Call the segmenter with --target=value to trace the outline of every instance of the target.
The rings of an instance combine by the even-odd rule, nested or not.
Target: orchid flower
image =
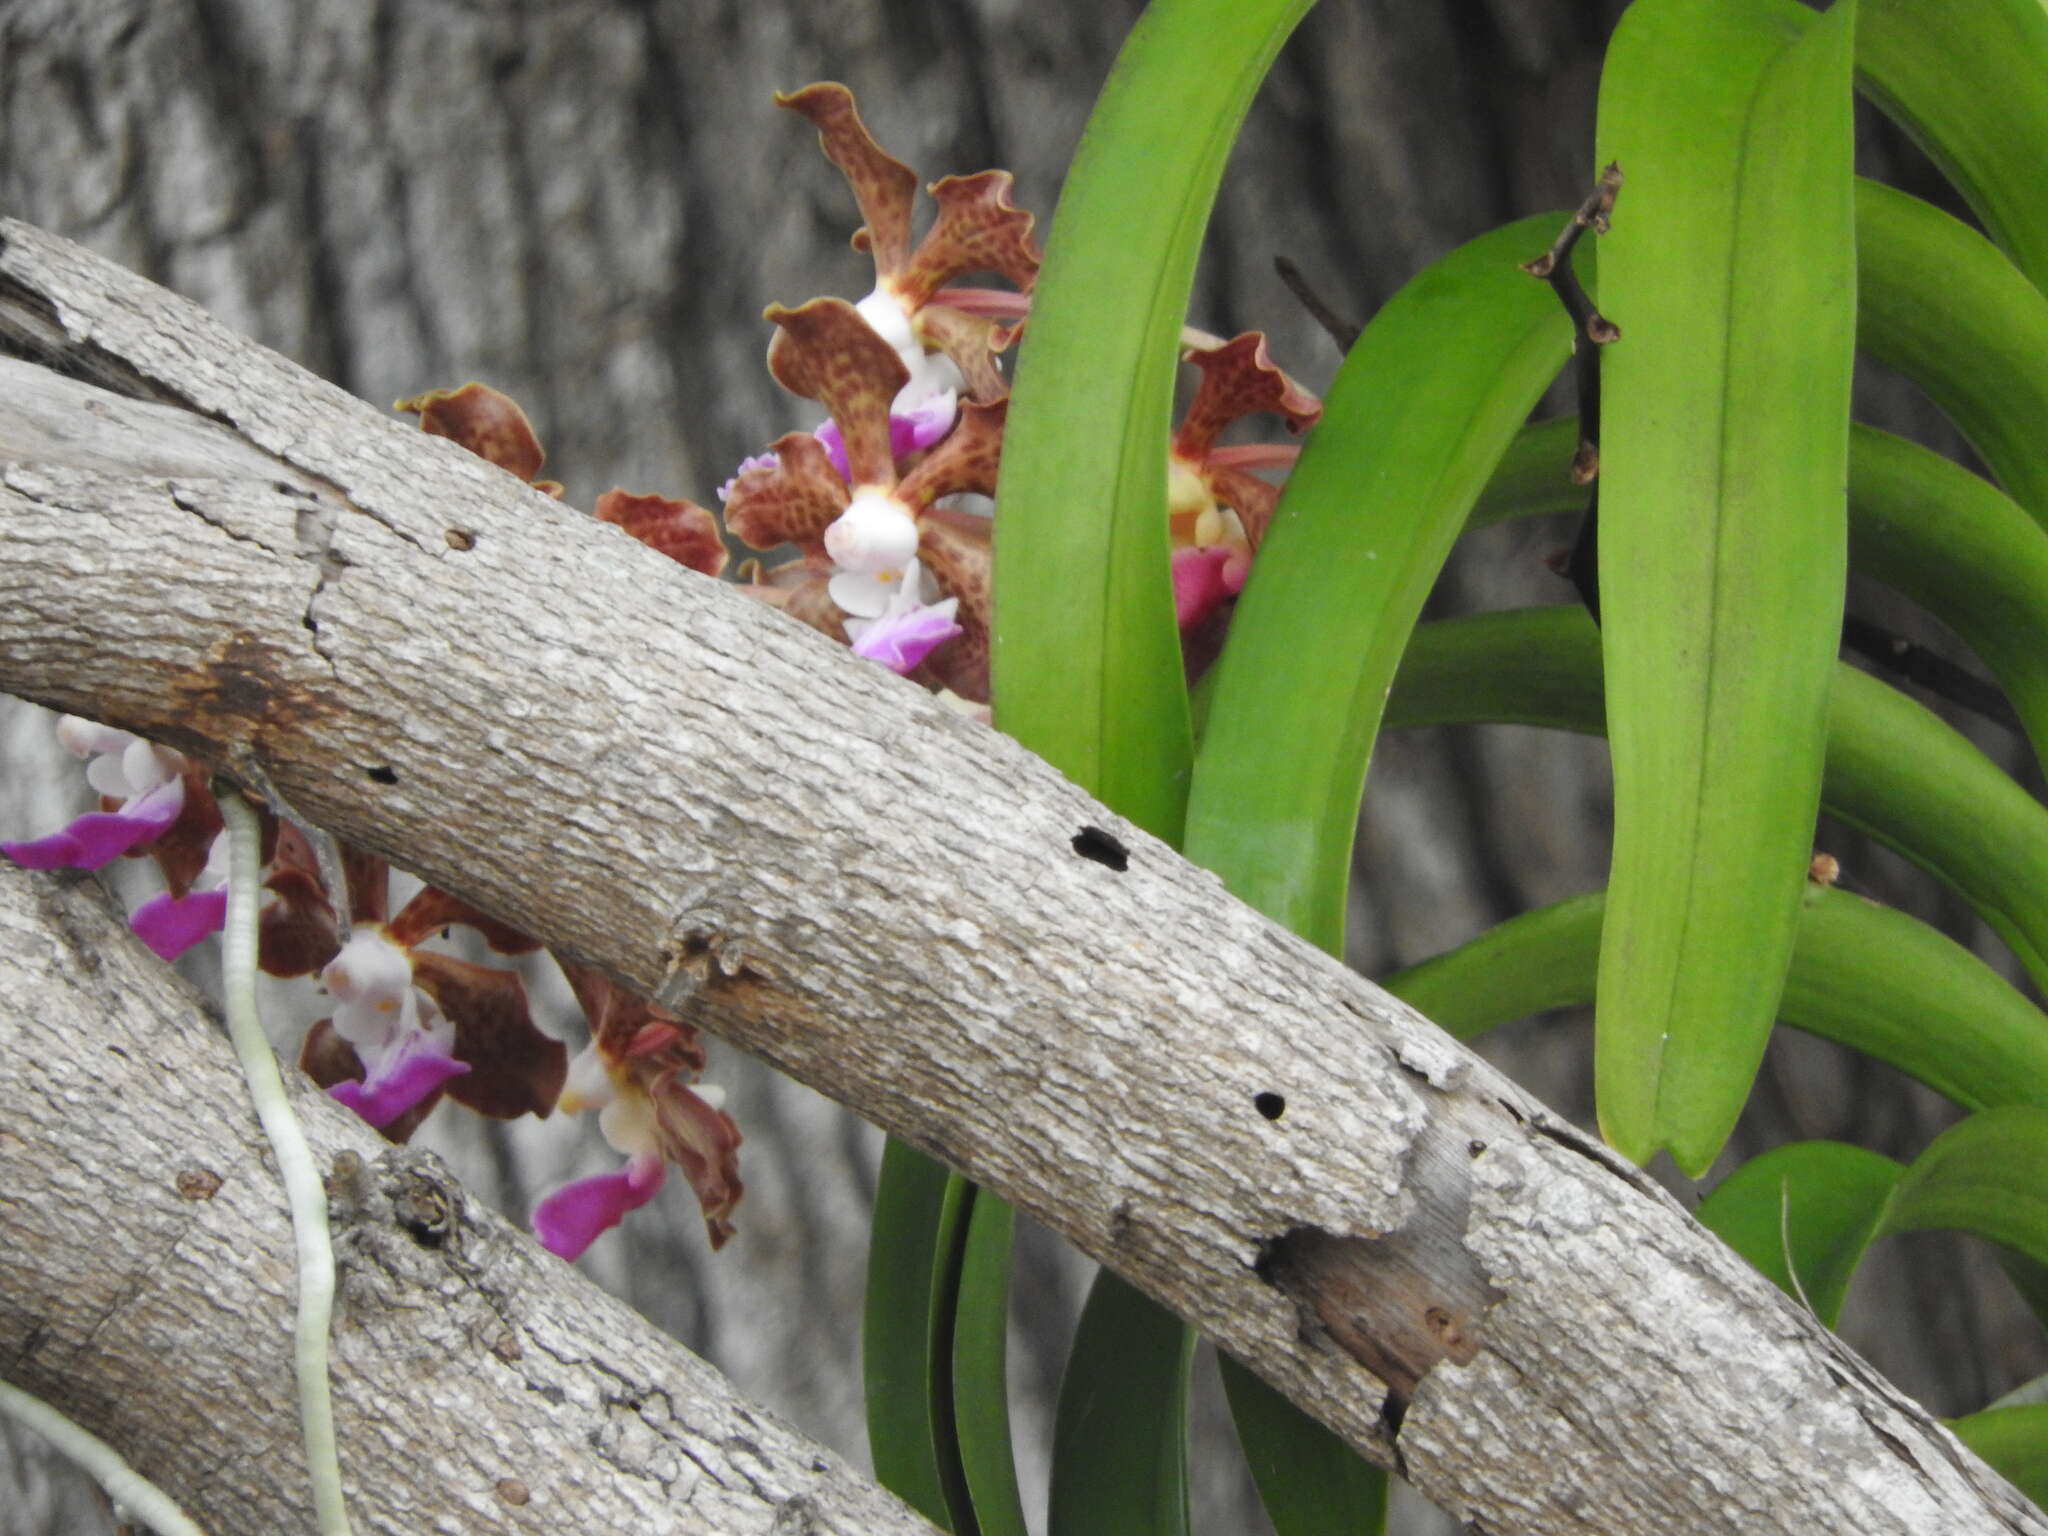
[[[899,353],[848,303],[827,297],[790,311],[776,306],[767,312],[781,332],[774,354],[783,384],[825,405],[842,436],[848,473],[842,475],[816,436],[794,432],[774,443],[775,464],[741,472],[726,503],[727,526],[735,536],[758,549],[793,542],[806,559],[805,578],[825,589],[833,604],[821,613],[814,597],[787,589],[783,601],[794,615],[813,619],[836,638],[853,638],[846,619],[878,619],[913,561],[955,608],[948,618],[961,632],[923,647],[915,670],[973,700],[986,699],[990,560],[989,519],[939,506],[940,499],[962,493],[993,494],[1006,401],[964,401],[953,429],[906,470],[899,467],[889,409],[910,375]]]
[[[796,543],[804,563],[778,569],[745,589],[884,664],[979,700],[987,698],[988,520],[936,505],[959,493],[992,494],[1006,384],[997,360],[1020,330],[976,302],[980,291],[945,286],[970,272],[995,272],[1015,285],[1000,314],[1020,319],[1040,263],[1029,214],[1011,203],[1012,180],[1004,171],[943,179],[929,188],[939,213],[914,247],[910,230],[918,178],[874,143],[844,86],[827,82],[776,99],[813,123],[826,156],[845,174],[865,221],[853,244],[874,254],[877,285],[856,305],[831,298],[767,313],[778,329],[769,353],[770,372],[791,392],[824,405],[829,417],[812,435],[791,434],[745,462],[720,491],[730,532],[756,549]]]
[[[1242,589],[1254,555],[1276,508],[1280,489],[1248,472],[1250,468],[1290,464],[1296,454],[1291,445],[1263,444],[1219,448],[1216,439],[1226,426],[1247,415],[1265,411],[1280,415],[1291,432],[1301,433],[1320,416],[1320,402],[1269,361],[1263,334],[1254,332],[1187,351],[1184,358],[1201,370],[1202,380],[1171,442],[1168,457],[1168,500],[1172,575],[1177,617],[1184,633],[1203,623]]]
[[[620,991],[601,973],[583,966],[563,966],[592,1025],[592,1043],[571,1063],[556,1107],[567,1113],[598,1109],[600,1130],[611,1147],[628,1159],[621,1169],[576,1180],[549,1194],[534,1208],[533,1225],[541,1244],[564,1259],[578,1258],[596,1238],[652,1199],[664,1182],[667,1165],[676,1164],[697,1194],[713,1249],[733,1235],[729,1217],[742,1192],[735,1163],[740,1132],[722,1108],[722,1092],[714,1086],[691,1087],[706,1063],[695,1030],[642,1000]]]
[[[352,1047],[366,1070],[362,1081],[345,1080],[330,1086],[329,1093],[376,1129],[389,1125],[455,1077],[470,1072],[469,1064],[454,1059],[455,1029],[414,985],[410,955],[383,933],[367,928],[355,931],[336,957],[323,968],[320,979],[338,1002],[331,1020],[332,1030]]]
[[[382,859],[346,850],[352,929],[348,943],[336,946],[336,921],[314,874],[281,839],[277,871],[270,880],[281,916],[263,934],[281,964],[264,966],[277,975],[287,954],[315,967],[337,1003],[333,1015],[314,1024],[301,1045],[300,1066],[319,1084],[394,1142],[403,1142],[445,1094],[479,1113],[505,1119],[550,1113],[563,1081],[568,1052],[532,1023],[523,983],[515,970],[472,963],[422,946],[455,924],[474,928],[498,954],[531,953],[536,941],[434,887],[424,887],[394,915],[388,916],[389,867]]]
[[[949,302],[942,291],[953,278],[976,272],[997,272],[1024,294],[1034,285],[1041,257],[1031,237],[1033,217],[1012,203],[1013,177],[1001,170],[941,178],[928,189],[939,210],[931,227],[913,248],[910,231],[918,181],[914,172],[879,148],[861,120],[850,91],[838,83],[820,83],[776,98],[777,104],[806,118],[818,131],[821,149],[848,180],[864,222],[853,238],[857,249],[872,251],[877,286],[855,309],[904,362],[909,375],[891,396],[891,410],[906,412],[951,386],[974,401],[991,402],[1008,393],[994,358],[1014,341],[1017,330]],[[770,351],[770,370],[797,393],[779,366],[786,339],[779,336]],[[951,367],[944,368],[927,353],[938,353]]]
[[[100,796],[100,809],[82,815],[57,832],[33,841],[0,843],[0,851],[26,867],[99,869],[121,855],[148,853],[163,872],[169,889],[142,903],[131,917],[131,927],[162,959],[173,959],[222,926],[225,916],[225,851],[218,814],[199,765],[128,732],[66,715],[56,725],[57,742],[73,755],[87,760],[86,778]]]
[[[0,843],[0,852],[25,868],[44,870],[62,867],[96,870],[129,852],[166,834],[179,818],[186,801],[186,761],[176,753],[155,746],[128,732],[69,715],[60,718],[56,731],[58,742],[74,756],[87,760],[86,779],[101,798],[101,808],[79,816],[59,830],[36,840]]]

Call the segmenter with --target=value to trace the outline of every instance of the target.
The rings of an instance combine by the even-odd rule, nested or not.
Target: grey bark
[[[1258,915],[1014,744],[785,619],[524,488],[449,444],[408,432],[150,285],[18,223],[0,224],[0,335],[6,347],[117,386],[116,394],[55,377],[18,387],[59,407],[0,417],[0,686],[136,730],[264,784],[348,841],[403,855],[424,876],[640,989],[962,1169],[1151,1293],[1356,1446],[1483,1530],[1508,1533],[2039,1531],[2048,1523],[1915,1405],[1685,1215],[1665,1193],[1375,987]],[[1101,828],[1128,852],[1122,868],[1084,856],[1075,834]],[[1254,1105],[1265,1091],[1285,1095],[1277,1120]]]
[[[297,1433],[290,1341],[295,1268],[283,1192],[221,1028],[202,996],[138,946],[95,886],[0,868],[0,1097],[10,1108],[0,1154],[0,1353],[9,1379],[90,1425],[212,1532],[309,1530],[313,1516]],[[344,1481],[357,1532],[605,1531],[663,1533],[929,1533],[933,1528],[829,1451],[743,1399],[723,1377],[481,1205],[431,1153],[392,1148],[295,1073],[294,1102],[328,1182],[340,1282],[332,1362]]]
[[[864,263],[844,249],[852,205],[801,125],[772,110],[768,94],[825,76],[849,81],[883,143],[927,176],[1006,164],[1041,215],[1135,5],[850,1],[780,7],[723,0],[509,0],[483,5],[415,5],[383,0],[0,0],[0,211],[26,216],[195,298],[246,332],[372,401],[481,375],[526,402],[577,505],[613,483],[706,499],[740,457],[809,417],[766,379],[761,305],[865,288]],[[1265,326],[1282,361],[1319,385],[1336,356],[1271,276],[1272,256],[1289,254],[1338,307],[1361,318],[1424,261],[1502,219],[1571,202],[1588,172],[1597,59],[1620,0],[1463,0],[1443,7],[1323,0],[1281,58],[1226,180],[1194,312],[1212,330]],[[713,1259],[684,1200],[618,1234],[587,1263],[601,1278],[815,1433],[860,1456],[855,1322],[873,1135],[814,1094],[730,1054],[714,1068],[748,1134],[742,1237]],[[1372,975],[1444,949],[1509,913],[1601,883],[1607,834],[1603,746],[1515,727],[1400,733],[1380,744],[1360,843],[1349,958]],[[2048,1364],[2048,1349],[1983,1256],[1933,1238],[1894,1246],[1862,1281],[1845,1332],[1895,1379],[1944,1413],[1966,1411]],[[1829,1134],[1911,1156],[1945,1123],[1948,1106],[1843,1051],[1795,1038],[1776,1046],[1736,1150]],[[1081,1276],[1034,1238],[1019,1299],[1019,1437],[1027,1485],[1042,1479],[1045,1414]],[[517,1217],[540,1188],[585,1169],[558,1129],[476,1132],[460,1120],[429,1131],[476,1188]],[[1437,611],[1566,598],[1540,563],[1568,528],[1499,528],[1471,540],[1438,594]],[[1584,1026],[1544,1021],[1502,1033],[1487,1052],[1581,1124],[1590,1110]],[[1958,918],[1890,857],[1825,830],[1860,889],[1954,926]],[[1867,415],[1925,437],[1940,427],[1878,382],[1858,398]],[[1866,123],[1869,169],[1898,170],[1897,145]],[[1230,1455],[1205,1455],[1197,1476],[1235,1475]],[[1247,1528],[1254,1517],[1235,1501],[1219,1528]]]

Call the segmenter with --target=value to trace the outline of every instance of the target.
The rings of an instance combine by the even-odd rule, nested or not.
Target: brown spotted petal
[[[989,403],[962,402],[958,423],[952,432],[903,478],[896,490],[896,500],[920,514],[943,496],[966,492],[992,496],[995,492],[1007,406],[1006,398]]]
[[[546,460],[537,437],[523,410],[508,395],[473,381],[457,390],[433,390],[395,403],[394,409],[419,415],[421,428],[430,434],[445,437],[523,480],[532,483]]]
[[[822,403],[837,424],[844,441],[853,485],[891,485],[895,478],[889,419],[890,406],[911,375],[893,346],[881,337],[851,304],[836,298],[819,298],[793,310],[773,304],[763,313],[780,328],[769,352],[769,367],[779,382],[794,394]]]
[[[1202,371],[1202,380],[1173,440],[1173,453],[1194,464],[1206,458],[1224,427],[1244,416],[1265,411],[1283,416],[1290,431],[1299,432],[1312,425],[1321,413],[1321,403],[1270,361],[1263,333],[1249,331],[1218,347],[1189,352],[1186,359]]]
[[[984,171],[971,176],[946,176],[928,189],[938,206],[937,217],[900,275],[887,275],[882,286],[912,310],[923,308],[943,285],[965,275],[988,272],[1000,274],[1024,293],[1033,287],[1042,256],[1031,237],[1033,215],[1012,203],[1013,177],[1007,171]]]
[[[823,445],[811,433],[789,433],[771,446],[774,464],[746,469],[736,477],[725,504],[725,522],[730,533],[756,549],[770,549],[784,543],[795,543],[809,555],[823,556],[823,534],[845,509],[850,498],[847,485],[839,475]]]
[[[939,646],[927,660],[917,675],[978,704],[989,700],[989,655],[992,579],[991,520],[936,508],[920,519],[919,557],[929,575],[946,594],[960,601],[955,617],[963,633]]]
[[[513,955],[530,953],[540,948],[539,942],[522,931],[485,914],[455,896],[432,886],[423,887],[387,926],[387,934],[396,945],[409,950],[437,932],[456,924],[476,929],[495,953]]]
[[[967,399],[990,402],[1007,396],[1009,386],[995,358],[1015,339],[1019,329],[948,306],[932,304],[918,310],[913,320],[913,331],[921,342],[944,353],[960,371]]]
[[[647,1083],[647,1090],[655,1108],[658,1143],[662,1156],[682,1172],[699,1199],[711,1246],[716,1250],[732,1237],[734,1229],[729,1218],[744,1193],[737,1167],[737,1151],[742,1137],[733,1119],[690,1089],[679,1072],[667,1071]]]
[[[828,81],[775,97],[776,105],[803,115],[818,131],[821,149],[848,180],[865,223],[853,238],[854,248],[873,251],[879,275],[888,276],[899,272],[909,260],[911,219],[918,178],[910,169],[880,149],[859,117],[851,91],[842,84]]]
[[[448,1081],[445,1090],[451,1097],[482,1114],[507,1120],[531,1112],[543,1118],[553,1110],[566,1074],[567,1054],[563,1044],[543,1034],[532,1024],[523,983],[514,971],[478,965],[443,954],[414,950],[411,955],[414,984],[433,998],[456,1032],[452,1058],[468,1064],[472,1071]]]
[[[722,573],[728,556],[710,511],[694,502],[652,495],[637,495],[615,488],[599,497],[592,514],[600,521],[615,524],[632,537],[691,569],[715,578]]]

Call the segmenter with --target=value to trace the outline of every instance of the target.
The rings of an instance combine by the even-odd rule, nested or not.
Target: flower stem
[[[187,1516],[170,1496],[131,1467],[115,1449],[48,1404],[5,1381],[0,1381],[0,1413],[31,1429],[93,1478],[117,1505],[161,1536],[205,1536],[203,1529]]]
[[[233,787],[217,780],[215,792],[230,840],[229,906],[224,937],[225,1008],[229,1031],[260,1121],[275,1154],[291,1211],[297,1251],[298,1306],[295,1352],[301,1423],[320,1536],[351,1536],[340,1477],[328,1367],[328,1340],[335,1283],[325,1185],[290,1104],[274,1054],[260,1023],[255,999],[262,834],[256,812]]]

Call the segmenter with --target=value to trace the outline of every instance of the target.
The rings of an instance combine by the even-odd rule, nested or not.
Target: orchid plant
[[[944,178],[932,187],[938,217],[920,241],[910,239],[916,176],[873,142],[845,86],[821,83],[777,100],[815,125],[825,154],[845,173],[864,222],[856,242],[875,256],[877,287],[855,304],[831,296],[766,314],[776,328],[767,365],[788,391],[825,408],[815,428],[784,434],[719,487],[720,512],[692,501],[612,490],[597,499],[592,515],[707,577],[727,572],[729,540],[780,561],[749,560],[741,589],[890,669],[984,706],[989,697],[991,514],[1009,389],[1000,360],[1020,336],[1040,258],[1006,172]],[[431,944],[461,926],[506,958],[534,953],[536,941],[430,886],[392,912],[388,863],[354,848],[324,872],[309,832],[274,814],[266,816],[260,963],[267,975],[314,980],[335,1006],[305,1033],[300,1067],[391,1141],[404,1142],[444,1098],[493,1119],[596,1109],[602,1133],[626,1165],[548,1194],[533,1215],[542,1244],[570,1259],[654,1196],[672,1164],[697,1195],[714,1248],[732,1236],[740,1136],[714,1086],[697,1084],[706,1062],[696,1031],[581,965],[562,964],[591,1032],[577,1057],[534,1025],[519,972],[457,958]],[[25,867],[100,869],[126,854],[154,859],[168,889],[137,907],[131,925],[156,954],[172,960],[223,927],[227,845],[204,767],[125,732],[64,716],[55,731],[102,802],[58,831],[0,848]],[[1271,412],[1297,433],[1315,420],[1318,402],[1272,364],[1257,333],[1226,342],[1191,332],[1202,383],[1170,444],[1175,600],[1186,631],[1226,616],[1279,493],[1247,467],[1292,461],[1289,446],[1218,448],[1220,431],[1247,414]],[[528,416],[502,392],[474,383],[398,401],[420,424],[551,496],[563,495]],[[1010,280],[1009,291],[947,285],[986,271]]]
[[[1600,1125],[1620,1152],[1704,1174],[1727,1141],[1775,1022],[1831,1036],[1922,1079],[1969,1114],[1909,1166],[1826,1142],[1779,1148],[1721,1182],[1700,1216],[1831,1325],[1865,1245],[1885,1232],[1958,1225],[2004,1245],[2024,1294],[2048,1317],[2048,1228],[2037,1195],[2048,1154],[2048,1015],[1968,951],[1919,922],[1845,894],[1810,853],[1821,807],[1891,845],[1975,907],[2039,988],[2048,985],[2048,810],[1925,708],[1836,659],[1844,643],[2048,743],[2048,456],[2048,205],[2035,170],[2048,134],[2048,16],[2035,0],[1635,0],[1611,44],[1596,140],[1605,171],[1583,204],[1485,233],[1415,277],[1356,337],[1325,403],[1276,366],[1259,332],[1221,339],[1186,322],[1199,232],[1248,101],[1307,0],[1154,0],[1099,101],[1043,255],[1002,171],[938,180],[928,230],[913,240],[918,178],[874,141],[843,85],[780,96],[848,181],[874,289],[768,309],[770,373],[817,417],[742,462],[709,505],[613,489],[592,515],[929,689],[949,691],[1291,928],[1340,955],[1355,814],[1380,729],[1479,718],[1612,733],[1617,809],[1612,889],[1525,915],[1384,983],[1458,1035],[1566,1002],[1596,1001]],[[717,1246],[733,1234],[739,1131],[719,1105],[695,1030],[580,966],[564,966],[591,1033],[578,1055],[534,1025],[518,973],[432,947],[456,925],[508,959],[537,944],[432,887],[392,911],[387,864],[274,814],[264,820],[260,964],[275,976],[316,979],[335,1004],[302,1043],[306,1072],[390,1139],[403,1141],[443,1099],[493,1117],[592,1109],[623,1166],[548,1195],[534,1215],[541,1241],[573,1258],[681,1171]],[[866,1315],[870,1430],[878,1475],[949,1530],[1024,1531],[1003,1406],[1008,1208],[904,1145],[885,1152]],[[1107,1273],[1085,1311],[1061,1396],[1049,1524],[1056,1536],[1185,1530],[1184,1422],[1191,1336]],[[144,941],[171,958],[222,924],[220,817],[202,768],[122,732],[68,718],[57,728],[101,802],[62,830],[3,848],[36,869],[153,858],[167,888],[133,915]],[[1384,1477],[1227,1361],[1231,1406],[1280,1536],[1380,1528]],[[1434,575],[1467,527],[1550,510],[1579,515],[1574,603],[1418,625]],[[1849,373],[1859,347],[1916,380],[1981,450],[1990,478],[1850,422]],[[538,436],[514,401],[473,383],[400,402],[421,424],[551,495]],[[1853,176],[1852,91],[1861,88],[1931,151],[1987,232]],[[1995,676],[1961,679],[1842,611],[1852,563],[1943,617]],[[2040,1495],[2048,1409],[2007,1402],[1957,1422],[1965,1440]],[[1528,426],[1529,413],[1569,366],[1580,414]],[[1171,405],[1179,363],[1196,375],[1177,427]]]

